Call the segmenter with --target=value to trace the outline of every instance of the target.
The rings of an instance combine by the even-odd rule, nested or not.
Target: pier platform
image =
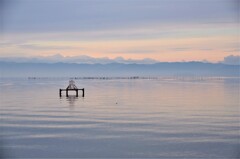
[[[86,96],[85,95],[85,93],[84,88],[80,89],[77,88],[74,81],[72,80],[70,80],[69,83],[68,87],[65,89],[59,89],[59,94],[60,98],[62,95],[62,91],[66,91],[66,96],[68,97],[69,96],[68,92],[71,91],[75,91],[76,93],[76,97],[78,97],[78,92],[79,90],[82,91],[82,97]]]

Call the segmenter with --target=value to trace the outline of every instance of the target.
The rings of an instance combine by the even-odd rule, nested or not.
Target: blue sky
[[[138,59],[147,58],[152,58],[161,61],[206,60],[215,62],[220,60],[227,56],[238,54],[239,30],[239,0],[69,0],[13,0],[2,2],[1,21],[2,21],[1,32],[1,41],[0,45],[2,49],[0,56],[50,56],[56,54],[60,54],[64,56],[73,56],[88,55],[94,57],[105,57],[114,58],[120,56],[126,58],[134,58]]]

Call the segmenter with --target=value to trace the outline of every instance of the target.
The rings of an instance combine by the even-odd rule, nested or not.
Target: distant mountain
[[[235,55],[231,55],[224,57],[224,58],[223,62],[222,60],[221,63],[233,65],[240,65],[240,56],[235,56],[237,55],[233,56]]]
[[[81,64],[79,63],[93,64],[97,64],[95,63],[101,64],[118,63],[129,64],[133,63],[140,64],[153,64],[158,62],[160,62],[149,58],[147,58],[139,60],[129,59],[125,59],[121,57],[117,57],[113,59],[107,58],[109,57],[96,58],[85,55],[77,56],[67,56],[65,57],[60,54],[54,54],[56,55],[49,56],[45,56],[27,57],[0,57],[0,61],[10,62],[25,63],[56,63],[60,62],[67,63],[74,63]]]
[[[77,56],[63,56],[60,54],[54,54],[56,55],[46,56],[24,57],[0,57],[0,61],[5,62],[27,63],[70,63],[83,64],[81,63],[88,64],[109,64],[113,63],[130,64],[152,64],[159,63],[159,61],[150,58],[138,59],[125,59],[122,57],[118,57],[111,59],[107,57],[96,58],[85,55]],[[218,62],[221,63],[231,65],[240,65],[240,56],[236,55],[231,55],[224,57],[225,58],[221,61]],[[200,61],[203,62],[208,63],[208,61],[204,60],[205,61]]]
[[[119,63],[99,64],[80,64],[58,63],[21,63],[0,61],[0,69],[1,77],[90,77],[94,77],[107,76],[111,77],[128,76],[168,76],[170,75],[187,76],[239,76],[240,66],[238,65],[227,65],[218,63],[218,64],[198,62],[178,62],[170,63],[162,62],[164,63],[146,64],[123,64]]]

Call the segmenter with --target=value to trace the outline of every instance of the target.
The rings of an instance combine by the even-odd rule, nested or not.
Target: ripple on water
[[[66,97],[58,98],[58,89],[66,82],[61,80],[54,81],[48,80],[38,81],[29,83],[21,80],[9,82],[1,81],[0,87],[6,90],[1,98],[0,117],[1,121],[0,125],[1,131],[0,133],[2,144],[0,149],[13,157],[63,157],[67,158],[72,157],[100,157],[104,158],[125,157],[142,157],[147,158],[152,157],[157,158],[161,157],[170,158],[178,157],[183,158],[236,158],[239,146],[239,110],[237,105],[239,104],[239,84],[234,84],[233,88],[231,82],[213,81],[179,81],[175,79],[171,80],[90,80],[80,80],[75,82],[83,83],[86,90],[86,97],[82,98]],[[24,92],[21,88],[25,88]]]

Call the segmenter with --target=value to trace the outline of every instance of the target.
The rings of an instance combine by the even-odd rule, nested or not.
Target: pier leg
[[[78,90],[76,90],[76,97],[78,97]]]
[[[83,87],[82,92],[83,92],[82,97],[86,96],[85,95],[84,89]]]
[[[59,89],[59,95],[61,98],[61,91],[63,90]]]
[[[66,90],[66,97],[68,97],[68,90]]]

